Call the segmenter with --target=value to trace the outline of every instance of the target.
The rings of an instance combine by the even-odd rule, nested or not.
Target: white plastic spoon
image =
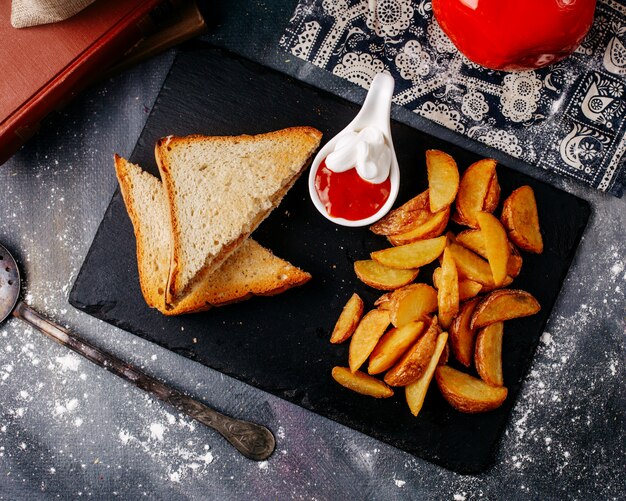
[[[391,135],[390,122],[390,112],[394,86],[394,78],[386,73],[379,73],[374,78],[360,112],[345,128],[322,147],[314,159],[309,174],[309,188],[310,196],[315,206],[321,214],[331,221],[344,226],[355,227],[370,225],[384,216],[391,208],[396,200],[399,188],[400,176],[398,164]],[[387,174],[375,176],[376,166],[369,164],[366,160],[369,148],[375,148],[380,139],[377,135],[377,130],[382,134],[382,139],[387,146],[391,156],[390,161],[386,158],[386,153],[382,153],[382,162],[389,164],[389,175],[391,188],[389,196],[380,209],[374,214],[364,219],[354,220],[330,216],[327,211],[317,192],[315,185],[317,171],[320,165],[329,155],[333,154],[333,171],[340,172],[355,167],[360,176],[372,182],[379,183],[387,178]],[[363,131],[369,142],[358,142],[358,134]],[[351,147],[356,145],[357,162],[351,154]]]

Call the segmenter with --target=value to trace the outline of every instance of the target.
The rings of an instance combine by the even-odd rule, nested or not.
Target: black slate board
[[[335,226],[316,212],[308,197],[305,173],[273,213],[254,234],[254,238],[280,256],[313,274],[311,283],[272,298],[256,298],[201,314],[168,319],[145,305],[139,288],[133,231],[119,192],[114,195],[70,295],[70,304],[92,315],[213,368],[399,448],[458,472],[477,473],[491,464],[495,448],[588,219],[590,211],[587,202],[500,165],[498,171],[503,200],[514,188],[528,183],[536,191],[546,249],[542,256],[524,255],[524,266],[514,285],[535,294],[543,308],[537,316],[506,322],[504,345],[504,378],[510,394],[502,408],[482,415],[464,415],[452,409],[432,386],[420,415],[415,419],[409,412],[401,389],[392,399],[376,400],[350,392],[330,379],[331,367],[347,364],[347,345],[335,346],[328,342],[329,334],[347,298],[356,290],[370,307],[381,293],[365,286],[354,277],[353,262],[386,245],[386,241],[364,229],[351,229]],[[328,140],[355,116],[358,106],[246,60],[204,45],[197,45],[178,55],[130,159],[156,174],[153,152],[155,141],[162,136],[198,133],[218,135],[265,132],[295,125],[310,125],[319,128]],[[392,130],[402,175],[398,205],[426,188],[424,150],[437,147],[454,155],[462,170],[480,157],[402,124],[393,123]],[[432,267],[420,271],[421,280],[430,280]]]

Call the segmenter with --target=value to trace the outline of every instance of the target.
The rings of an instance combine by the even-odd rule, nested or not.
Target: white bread
[[[214,272],[280,202],[282,198],[310,161],[321,140],[321,132],[309,127],[295,127],[255,136],[218,137],[194,136],[164,138],[157,142],[155,154],[168,201],[173,239],[166,296],[167,304],[175,304],[208,275]]]
[[[223,264],[216,272],[195,284],[190,293],[186,295],[172,308],[165,307],[165,288],[168,280],[171,243],[171,230],[169,222],[169,210],[162,183],[155,177],[115,154],[115,167],[123,198],[133,225],[137,244],[137,258],[141,289],[147,304],[167,315],[174,315],[207,310],[212,306],[217,306],[242,300],[254,295],[274,295],[295,286],[306,283],[312,276],[274,255],[270,251],[251,239],[246,240]]]

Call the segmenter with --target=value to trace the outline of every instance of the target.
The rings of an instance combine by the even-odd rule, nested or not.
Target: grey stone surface
[[[26,276],[25,301],[94,342],[152,374],[228,413],[266,423],[277,434],[278,450],[268,462],[256,463],[241,458],[220,437],[49,340],[13,318],[0,327],[0,499],[139,499],[482,499],[622,499],[626,496],[625,399],[623,389],[626,354],[626,199],[617,199],[560,180],[558,186],[591,202],[593,216],[541,342],[491,470],[479,476],[462,476],[435,466],[257,390],[97,320],[70,307],[66,298],[116,185],[110,157],[114,151],[129,156],[172,59],[170,52],[85,92],[64,111],[49,117],[38,136],[0,170],[0,241],[15,251]],[[277,51],[276,42],[293,9],[293,2],[237,2],[221,2],[213,11],[218,24],[206,38],[353,100],[362,99],[362,91]],[[399,111],[395,117],[419,126],[419,119]]]

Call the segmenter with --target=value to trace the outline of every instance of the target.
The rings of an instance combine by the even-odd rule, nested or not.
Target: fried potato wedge
[[[450,343],[446,342],[443,350],[440,356],[439,361],[439,365],[445,365],[448,363],[450,351],[449,344]]]
[[[472,298],[476,297],[481,291],[483,286],[479,283],[468,279],[464,280],[459,280],[459,301],[465,301]]]
[[[369,230],[378,235],[387,236],[402,233],[422,224],[433,215],[429,209],[429,191],[426,190],[401,206],[393,210],[369,228]]]
[[[452,352],[456,359],[462,364],[467,367],[471,366],[475,348],[476,330],[470,328],[472,315],[480,299],[476,298],[461,305],[459,313],[450,327],[450,341]]]
[[[376,300],[374,304],[378,309],[385,310],[389,310],[391,305],[392,294],[393,293],[389,292],[382,295],[378,298]]]
[[[490,181],[483,207],[482,211],[491,213],[495,211],[499,203],[500,196],[501,190],[496,173],[495,172]]]
[[[466,221],[462,218],[458,212],[459,211],[456,211],[451,214],[450,218],[454,223],[467,226],[468,225]]]
[[[523,290],[509,289],[501,289],[493,292],[483,298],[476,308],[472,316],[471,325],[472,329],[480,328],[498,322],[533,315],[540,311],[541,307],[537,300],[529,293]]]
[[[458,168],[454,159],[447,153],[437,150],[426,150],[426,161],[429,189],[429,199],[431,212],[436,213],[450,206],[454,201],[458,191],[460,178]]]
[[[507,387],[494,387],[489,385],[483,381],[448,366],[439,366],[436,370],[435,375],[438,386],[445,399],[456,409],[465,413],[477,413],[490,411],[500,406],[506,399],[508,392]]]
[[[355,331],[352,337],[349,348],[349,366],[351,371],[354,372],[360,368],[363,363],[369,356],[384,333],[389,325],[390,321],[390,316],[388,311],[380,310],[376,309],[369,312],[364,316]]]
[[[482,284],[472,281],[473,280],[459,278],[458,281],[459,297],[459,301],[462,302],[467,300],[473,298],[479,294],[483,288]],[[439,289],[440,284],[441,280],[441,267],[439,267],[434,270],[433,275],[433,284],[436,289]]]
[[[480,329],[476,338],[475,353],[475,367],[481,379],[491,386],[503,386],[502,353],[503,330],[504,322],[496,322]]]
[[[523,264],[523,260],[519,252],[515,246],[511,244],[510,247],[510,253],[509,260],[507,266],[507,275],[513,278],[517,277],[521,270]]]
[[[530,186],[522,186],[511,193],[504,203],[501,217],[501,221],[508,231],[509,237],[513,243],[523,250],[533,253],[541,254],[543,251],[543,241],[540,229],[538,213],[534,192]]]
[[[420,240],[435,238],[439,236],[444,232],[449,220],[450,212],[450,208],[448,207],[432,215],[422,223],[403,233],[391,235],[387,237],[391,244],[395,246],[402,245]]]
[[[401,327],[392,329],[381,338],[371,354],[368,369],[368,374],[378,374],[391,368],[394,364],[419,337],[423,333],[425,326],[423,322],[418,321],[416,322],[411,322]]]
[[[371,253],[371,258],[385,266],[398,269],[415,269],[430,263],[437,259],[442,252],[446,244],[446,238],[442,236],[433,239],[421,240],[401,246],[389,248],[377,251]]]
[[[456,200],[456,209],[458,217],[460,223],[474,228],[478,228],[478,222],[476,219],[476,214],[483,210],[488,193],[491,180],[496,171],[496,161],[492,159],[482,159],[471,165],[464,173],[460,182],[458,194]]]
[[[461,278],[465,278],[489,287],[494,287],[495,284],[489,263],[470,250],[457,243],[451,243],[448,247],[454,259],[458,273]]]
[[[485,250],[492,273],[494,281],[496,286],[500,286],[506,280],[508,264],[510,256],[510,244],[507,237],[506,230],[497,218],[488,212],[479,212],[476,215],[484,241]]]
[[[483,285],[483,287],[481,290],[481,294],[486,294],[491,292],[495,290],[507,287],[513,282],[513,278],[511,276],[507,275],[504,282],[498,287],[494,285],[496,284],[488,285]]]
[[[386,373],[384,378],[385,382],[391,386],[405,386],[419,378],[427,367],[435,348],[437,338],[440,332],[438,324],[437,317],[434,317],[428,329],[401,358],[393,368]]]
[[[483,258],[488,259],[484,242],[484,237],[480,229],[471,229],[469,230],[464,230],[457,235],[456,240],[458,243],[471,250]],[[510,253],[507,265],[507,275],[513,278],[517,277],[520,273],[523,262],[522,258],[516,248],[509,242]]]
[[[350,337],[354,332],[362,317],[364,307],[364,303],[358,294],[354,293],[350,298],[344,307],[338,319],[331,336],[330,342],[334,344],[342,343]]]
[[[393,304],[397,300],[409,291],[422,287],[422,284],[411,283],[404,286],[393,291],[387,292],[379,297],[374,304],[380,309],[390,309]]]
[[[410,283],[418,276],[419,270],[415,269],[410,270],[390,268],[372,260],[363,260],[354,262],[354,270],[357,276],[362,282],[371,287],[381,290],[394,290]]]
[[[396,327],[401,327],[412,321],[418,321],[427,319],[427,316],[437,310],[438,305],[437,292],[430,286],[426,284],[411,284],[400,291],[392,296],[391,303],[389,310],[391,315],[391,322]]]
[[[443,257],[441,269],[441,275],[440,286],[438,290],[438,316],[440,325],[444,329],[448,329],[454,319],[459,311],[459,293],[458,276],[455,262],[447,247],[443,253]]]
[[[471,250],[480,256],[486,259],[486,252],[484,240],[484,237],[480,229],[469,229],[459,232],[456,236],[456,242]]]
[[[335,381],[341,385],[349,389],[358,393],[376,398],[387,398],[393,396],[394,392],[388,385],[381,381],[360,371],[353,372],[349,369],[344,367],[334,367],[332,370],[332,376]]]
[[[448,334],[444,332],[438,335],[434,351],[428,364],[422,375],[416,380],[405,387],[405,394],[408,405],[411,412],[414,416],[418,415],[422,407],[428,389],[436,369],[440,364],[447,346],[447,342]]]

